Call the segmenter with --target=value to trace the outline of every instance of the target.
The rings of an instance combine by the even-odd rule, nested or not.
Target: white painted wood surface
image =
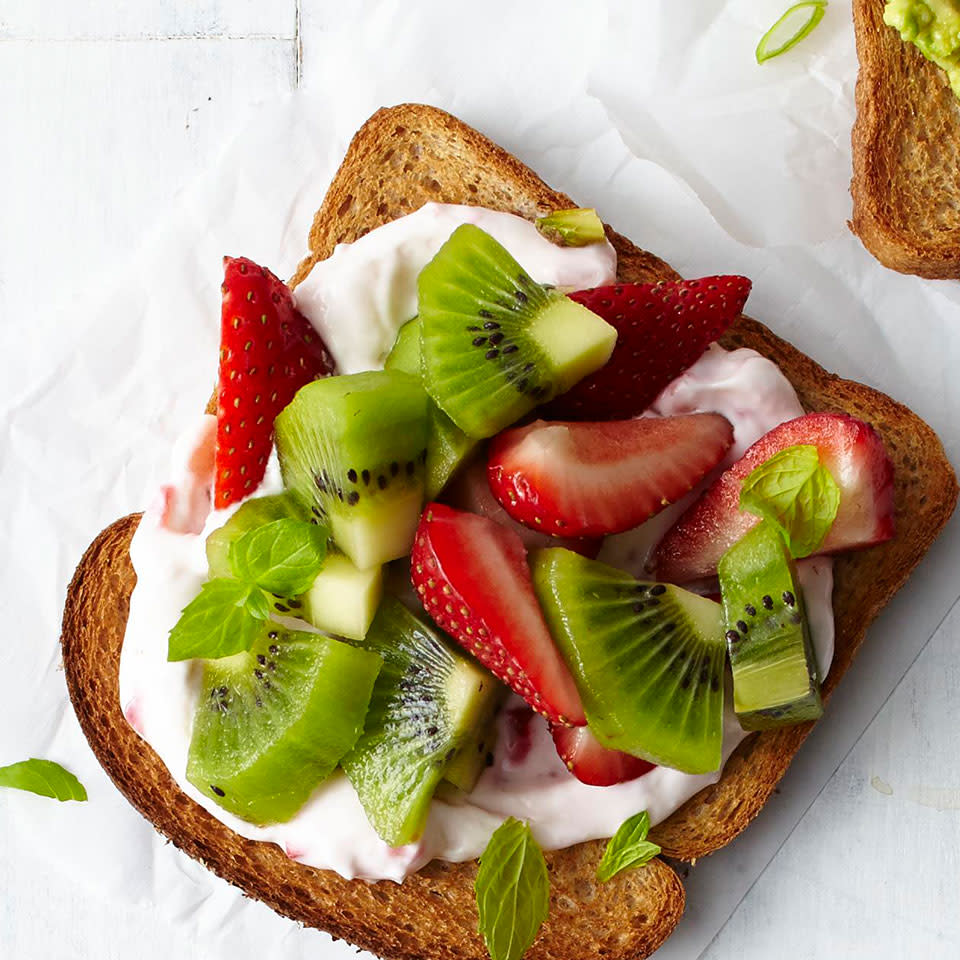
[[[129,251],[180,191],[242,125],[249,106],[321,77],[332,25],[348,24],[361,42],[367,4],[335,4],[312,0],[176,0],[150,3],[103,0],[0,0],[0,356],[8,357],[29,319],[103,276]],[[836,758],[837,768],[703,956],[707,960],[726,958],[945,958],[960,955],[960,665],[960,615],[956,610],[941,623],[914,662],[885,668],[908,672],[850,752]],[[196,938],[145,902],[134,905],[101,902],[87,891],[84,876],[65,876],[32,857],[28,839],[15,834],[0,805],[0,956],[26,960],[55,957],[101,960],[124,957],[225,956],[230,936],[209,931]],[[869,650],[845,681],[838,717],[860,724],[858,692],[870,688]],[[735,872],[761,844],[749,832],[707,867]],[[804,775],[802,760],[772,804],[785,803]],[[890,613],[905,631],[913,623],[907,597]],[[828,734],[817,731],[806,750],[829,750]],[[464,54],[484,58],[489,51],[463,37]],[[926,567],[927,575],[951,575],[936,568],[936,552]],[[687,911],[694,916],[707,908],[691,897]],[[244,960],[243,944],[229,944],[231,957]],[[323,956],[325,939],[316,935],[316,956]],[[192,867],[182,865],[186,884]]]

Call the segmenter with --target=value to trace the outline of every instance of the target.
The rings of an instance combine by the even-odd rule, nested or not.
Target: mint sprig
[[[216,554],[221,565],[224,549],[231,576],[216,577],[202,585],[199,595],[187,605],[169,635],[167,660],[176,661],[198,658],[217,659],[248,650],[257,638],[264,622],[271,618],[273,602],[269,594],[279,597],[292,597],[306,593],[324,565],[329,532],[325,527],[288,517],[260,523],[228,544],[217,543]],[[264,516],[275,516],[275,510],[264,511]]]
[[[313,583],[325,560],[328,534],[324,527],[288,518],[273,521],[249,531],[232,543],[229,552],[229,561],[232,573],[238,580],[256,585],[268,592],[282,596],[296,596],[307,591]]]
[[[87,792],[76,776],[57,763],[42,759],[33,758],[0,767],[0,787],[8,787],[63,801],[87,801]]]
[[[648,812],[644,811],[627,819],[608,842],[597,870],[597,879],[604,883],[625,869],[639,867],[647,863],[661,852],[661,847],[646,840],[650,827],[650,821]]]
[[[256,587],[230,578],[218,578],[202,584],[201,593],[189,603],[169,635],[168,648],[168,661],[179,661],[196,658],[215,659],[248,650],[255,640],[261,628],[261,619],[251,609],[249,600],[262,592]]]
[[[774,455],[753,470],[743,481],[740,496],[740,508],[768,520],[781,531],[794,558],[806,557],[819,548],[828,534],[839,509],[840,490],[832,475],[821,463],[818,448],[814,445],[803,444],[789,447]]]
[[[481,857],[475,884],[475,892],[479,915],[479,931],[483,937],[492,960],[519,960],[533,942],[549,910],[549,879],[543,854],[526,823],[509,817],[495,831]]]

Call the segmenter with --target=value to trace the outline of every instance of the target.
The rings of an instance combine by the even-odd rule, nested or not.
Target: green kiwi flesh
[[[480,440],[467,436],[433,401],[428,399],[428,434],[426,472],[426,500],[433,500],[438,496],[459,467],[476,447]],[[402,326],[392,349],[385,362],[385,369],[401,371],[417,377],[421,377],[420,319],[416,317]]]
[[[337,547],[361,570],[408,554],[423,502],[427,431],[427,401],[419,382],[406,374],[387,370],[324,378],[304,386],[275,420],[276,447],[285,486],[319,522],[328,524]]]
[[[195,710],[186,777],[202,793],[239,818],[260,824],[288,821],[354,745],[361,734],[381,660],[377,654],[319,635],[286,630],[270,622],[250,651],[204,663],[201,691]]]
[[[353,640],[362,640],[369,629],[382,595],[383,585],[383,569],[381,565],[359,570],[346,555],[335,552],[328,552],[324,565],[308,592],[300,598],[302,605],[301,616],[318,629]]]
[[[254,528],[282,519],[316,520],[288,493],[253,498],[245,501],[227,520],[224,525],[211,532],[207,538],[205,546],[210,578],[229,577],[233,574],[228,560],[230,544]]]
[[[459,226],[417,278],[424,386],[432,398],[460,429],[473,438],[490,437],[605,364],[618,337],[615,328],[556,290],[537,285],[500,243],[472,224]]]
[[[720,604],[671,585],[636,580],[628,574],[561,548],[546,548],[530,555],[534,587],[552,634],[577,684],[591,730],[604,746],[638,756],[656,764],[691,773],[706,773],[718,769],[721,763],[725,654]]]
[[[497,740],[497,726],[496,719],[492,714],[487,722],[478,726],[451,759],[444,773],[443,780],[468,795],[473,789],[482,773],[492,762]]]
[[[380,655],[385,663],[374,689],[363,735],[341,764],[354,787],[375,831],[392,847],[414,842],[422,833],[432,797],[451,759],[488,715],[491,700],[498,695],[500,685],[478,665],[460,653],[435,630],[392,597],[385,596],[362,646]]]
[[[764,522],[754,528],[723,555],[718,565],[728,648],[733,678],[734,708],[742,727],[747,730],[761,730],[817,719],[822,713],[818,670],[795,566],[782,536],[772,525]]]
[[[536,228],[550,241],[561,246],[579,247],[601,242],[605,239],[605,231],[602,222],[593,208],[574,208],[555,211],[548,215],[537,219]]]

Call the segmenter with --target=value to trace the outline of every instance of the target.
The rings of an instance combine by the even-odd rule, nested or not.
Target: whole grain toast
[[[93,751],[122,792],[166,837],[221,876],[280,912],[389,958],[465,960],[487,956],[476,930],[473,884],[475,865],[434,862],[402,884],[349,882],[332,873],[291,862],[276,845],[241,839],[181,792],[157,756],[124,721],[118,699],[117,670],[134,575],[127,550],[139,515],[115,521],[88,549],[70,585],[63,621],[63,654],[71,700]],[[437,108],[408,104],[378,111],[357,133],[316,217],[309,238],[310,253],[290,283],[295,284],[339,242],[348,242],[430,200],[478,204],[531,218],[574,203],[549,187],[522,163],[460,121]],[[873,423],[883,437],[896,468],[895,501],[898,535],[891,543],[837,559],[835,571],[836,654],[823,694],[830,697],[863,639],[867,625],[908,576],[950,516],[957,498],[957,481],[934,432],[912,412],[874,389],[836,377],[755,321],[742,317],[721,341],[728,347],[749,346],[776,360],[796,388],[805,409],[845,411]],[[595,841],[547,854],[551,878],[550,915],[528,957],[556,960],[601,956],[616,960],[647,957],[670,934],[683,912],[684,892],[677,875],[661,860],[598,885],[593,876],[604,843]],[[718,784],[705,789],[652,831],[667,855],[690,861],[712,852],[739,834],[761,809],[813,725],[809,724],[751,736],[733,753]],[[677,277],[668,265],[607,228],[619,257],[618,276],[624,282]]]
[[[856,88],[857,119],[853,128],[852,228],[867,248],[885,267],[929,278],[960,278],[960,102],[950,87],[944,71],[924,57],[914,44],[903,42],[896,30],[882,23],[884,0],[854,0],[853,11],[860,68]]]

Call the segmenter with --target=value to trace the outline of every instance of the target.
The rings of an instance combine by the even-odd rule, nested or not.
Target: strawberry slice
[[[484,517],[459,511],[433,502],[425,507],[416,534],[411,559],[411,579],[424,607],[433,620],[486,667],[553,724],[581,725],[587,722],[576,686],[550,635],[534,593],[523,544],[517,534]]]
[[[636,779],[655,768],[654,764],[629,754],[603,747],[587,726],[573,728],[569,727],[552,727],[551,732],[557,752],[567,767],[579,781],[590,785],[607,786]]]
[[[247,258],[224,258],[222,308],[214,492],[214,505],[218,510],[248,496],[262,480],[271,448],[274,419],[305,383],[332,373],[334,366],[325,345],[310,323],[297,311],[289,288],[270,272]]]
[[[690,281],[664,281],[654,284],[619,284],[574,292],[569,296],[603,318],[618,330],[618,339],[610,359],[601,369],[586,377],[540,412],[547,419],[574,420],[598,420],[621,419],[639,414],[653,402],[663,389],[694,363],[712,343],[739,317],[753,284],[743,276],[714,276]]]
[[[715,574],[720,556],[760,521],[756,516],[739,510],[741,482],[756,467],[784,448],[799,444],[817,445],[822,462],[840,487],[840,502],[837,516],[818,553],[832,553],[869,546],[888,540],[894,535],[894,503],[893,466],[876,431],[869,425],[846,414],[812,413],[784,423],[764,435],[685,512],[658,545],[650,561],[658,579],[679,583]]]
[[[734,440],[732,426],[721,414],[704,413],[673,417],[655,417],[597,423],[538,422],[503,432],[491,444],[488,463],[488,474],[491,490],[510,516],[528,527],[564,537],[597,537],[634,528],[685,494],[721,461]]]
[[[596,557],[602,545],[601,539],[555,538],[541,530],[531,529],[516,521],[507,513],[493,494],[488,478],[487,458],[485,453],[462,468],[442,495],[443,502],[462,510],[484,516],[517,533],[527,551],[544,547],[563,547],[592,559]]]

